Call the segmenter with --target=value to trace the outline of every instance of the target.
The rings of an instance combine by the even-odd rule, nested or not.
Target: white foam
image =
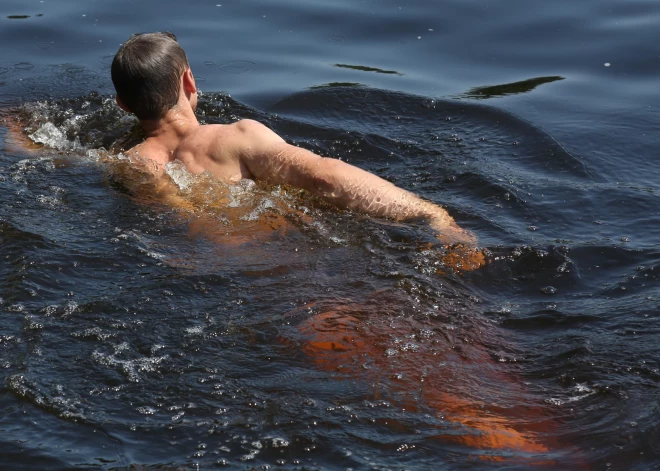
[[[46,122],[28,136],[36,143],[42,144],[48,147],[60,150],[66,150],[79,151],[83,150],[82,146],[77,138],[73,141],[67,140],[66,135],[60,129],[50,122]]]
[[[194,327],[190,327],[185,329],[185,332],[189,335],[199,335],[203,334],[204,328],[203,326],[196,326]]]
[[[46,206],[51,207],[53,208],[61,205],[62,201],[58,198],[53,196],[39,195],[36,199],[38,202]]]
[[[290,443],[289,441],[283,438],[276,437],[271,439],[271,447],[274,448],[280,448],[287,447],[291,444]]]
[[[226,206],[233,208],[245,206],[245,202],[251,202],[254,197],[254,193],[256,186],[254,181],[247,179],[243,179],[236,184],[229,187],[229,195],[230,201]]]
[[[105,366],[114,367],[119,367],[122,372],[130,382],[136,383],[140,381],[140,377],[139,373],[156,371],[157,367],[167,360],[169,356],[152,357],[142,358],[131,360],[120,360],[114,355],[105,354],[97,350],[92,353],[92,358],[98,363]],[[119,347],[124,346],[122,343]]]
[[[596,394],[596,391],[584,384],[577,384],[573,389],[576,394],[565,399],[553,397],[545,400],[545,402],[550,404],[559,406],[570,403],[577,402],[590,396]]]
[[[165,167],[165,171],[171,178],[174,182],[181,190],[188,191],[194,182],[195,180],[194,176],[188,171],[183,163],[177,160],[168,163]]]
[[[257,206],[256,208],[249,213],[241,217],[240,219],[246,221],[255,221],[259,219],[260,215],[268,210],[276,207],[272,201],[268,199],[263,199]]]
[[[103,149],[90,149],[86,151],[86,157],[93,161],[98,162],[102,161],[103,159],[107,157],[106,151]]]
[[[149,406],[142,406],[144,407],[139,407],[136,409],[140,414],[147,415],[153,415],[158,411],[154,408]]]

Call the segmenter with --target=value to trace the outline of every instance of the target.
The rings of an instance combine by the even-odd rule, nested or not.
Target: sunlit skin
[[[448,244],[461,243],[473,246],[477,243],[474,234],[459,227],[451,216],[440,206],[424,200],[375,175],[337,159],[322,157],[304,149],[289,144],[267,127],[255,121],[243,120],[227,125],[200,125],[195,115],[197,103],[197,90],[192,71],[188,67],[181,76],[178,102],[158,120],[140,120],[146,136],[145,141],[128,150],[127,155],[154,161],[160,174],[168,163],[179,160],[192,175],[208,172],[221,182],[234,183],[246,178],[269,184],[282,184],[305,190],[339,207],[393,220],[426,219],[441,241]],[[118,96],[117,103],[123,110],[131,111]]]
[[[163,173],[166,165],[178,159],[192,175],[207,172],[220,181],[232,184],[244,179],[251,179],[268,184],[281,184],[303,189],[328,201],[338,207],[396,220],[424,218],[437,233],[437,238],[449,248],[442,259],[449,271],[468,271],[481,267],[486,261],[482,251],[475,249],[476,237],[470,232],[459,227],[451,216],[441,207],[418,197],[372,174],[340,160],[321,157],[309,151],[289,144],[268,128],[255,121],[243,120],[227,125],[200,125],[194,113],[197,105],[197,89],[192,71],[188,67],[181,77],[178,103],[158,121],[141,120],[140,124],[145,131],[146,139],[125,153],[133,158],[147,159],[155,164],[152,171],[159,180],[159,192],[164,202],[191,210],[190,202],[178,195],[178,190]],[[131,112],[118,96],[116,103],[125,110]]]

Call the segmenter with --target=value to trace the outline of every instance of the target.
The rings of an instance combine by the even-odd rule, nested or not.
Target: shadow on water
[[[0,336],[0,360],[4,377],[0,391],[2,463],[29,469],[66,469],[73,466],[107,469],[193,469],[221,465],[244,469],[270,465],[285,468],[568,469],[654,450],[639,436],[653,432],[658,413],[654,406],[622,406],[622,396],[649,399],[658,375],[651,332],[658,329],[651,307],[644,309],[660,258],[655,251],[613,243],[585,222],[564,225],[572,216],[556,203],[567,194],[583,203],[583,216],[595,203],[586,191],[601,191],[587,167],[542,130],[503,111],[471,102],[438,100],[360,87],[324,87],[286,97],[261,112],[220,94],[201,95],[198,116],[206,123],[230,123],[246,117],[263,121],[295,145],[352,162],[449,208],[461,223],[478,233],[487,249],[490,264],[475,272],[461,273],[447,265],[446,251],[423,224],[399,224],[335,210],[290,189],[246,185],[229,187],[202,176],[192,179],[174,167],[170,174],[195,209],[189,212],[173,210],[145,195],[147,183],[129,175],[130,165],[118,158],[99,159],[99,148],[127,148],[140,137],[133,120],[120,113],[109,96],[95,95],[28,102],[17,112],[27,134],[47,145],[33,156],[7,148],[0,153],[0,242],[3,332]],[[618,437],[623,453],[587,451],[605,437]],[[621,326],[630,311],[640,312],[639,328]],[[646,350],[643,356],[625,340],[634,337]],[[621,420],[635,416],[636,427],[621,428]]]

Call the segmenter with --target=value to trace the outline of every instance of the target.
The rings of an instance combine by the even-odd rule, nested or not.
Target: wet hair
[[[114,58],[111,68],[112,80],[118,96],[130,111],[141,120],[157,120],[163,117],[166,112],[177,104],[179,97],[181,76],[189,66],[186,55],[173,34],[168,32],[155,32],[136,34],[132,35],[120,48]]]

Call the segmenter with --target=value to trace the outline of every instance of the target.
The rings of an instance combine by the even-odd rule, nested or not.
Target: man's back
[[[240,122],[228,125],[201,125],[183,131],[171,139],[163,139],[157,136],[148,138],[142,143],[128,151],[128,155],[135,156],[151,160],[162,166],[174,160],[182,162],[191,174],[197,174],[209,171],[217,180],[234,183],[246,178],[254,178],[240,158],[242,147],[249,144],[241,140]]]

